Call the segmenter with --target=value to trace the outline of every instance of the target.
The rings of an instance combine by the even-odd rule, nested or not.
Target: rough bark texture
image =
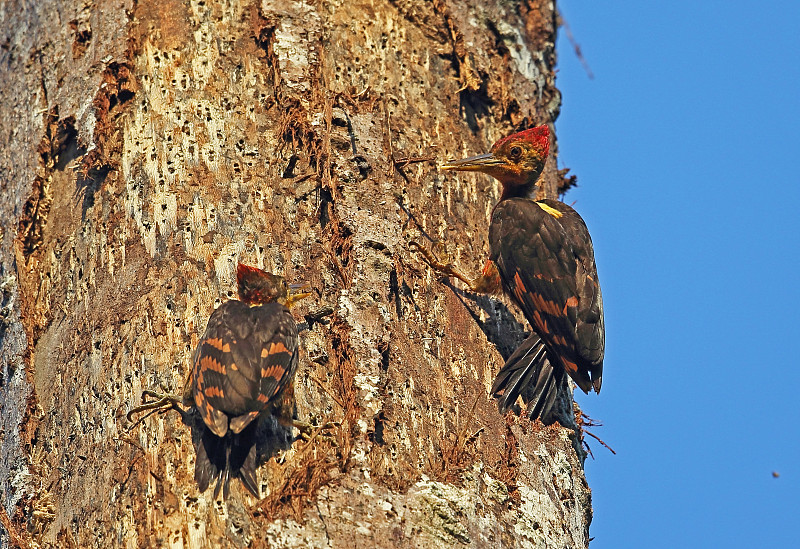
[[[560,96],[554,86],[555,5],[547,1],[352,0],[327,2],[170,0],[8,0],[0,4],[0,300],[0,420],[2,424],[0,469],[4,545],[53,547],[586,547],[591,513],[590,497],[571,430],[500,415],[487,394],[492,378],[527,328],[505,298],[477,297],[440,282],[408,249],[408,240],[445,242],[456,263],[476,273],[486,256],[488,218],[500,190],[487,176],[438,174],[434,160],[481,152],[503,134],[557,117]],[[191,432],[176,413],[154,416],[132,429],[125,416],[146,388],[181,392],[193,349],[213,308],[233,294],[237,259],[313,283],[315,294],[298,308],[296,317],[328,305],[335,309],[328,324],[314,323],[300,335],[303,350],[295,389],[298,415],[307,421],[340,421],[331,438],[296,443],[258,468],[265,499],[256,502],[237,482],[226,505],[196,490]],[[554,197],[562,182],[551,158],[543,193]]]

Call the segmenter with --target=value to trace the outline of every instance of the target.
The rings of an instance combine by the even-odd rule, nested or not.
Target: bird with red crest
[[[148,390],[141,396],[157,399],[132,409],[128,414],[128,419],[142,411],[161,412],[176,408],[186,421],[198,429],[195,477],[201,492],[215,484],[214,497],[218,497],[221,489],[225,500],[229,497],[230,479],[238,477],[249,492],[258,498],[260,493],[256,475],[257,461],[257,433],[260,419],[268,414],[274,415],[282,425],[298,427],[303,431],[311,427],[293,418],[293,383],[298,361],[298,328],[289,308],[299,300],[309,295],[306,284],[287,284],[283,277],[240,263],[237,268],[238,298],[223,303],[212,313],[194,354],[191,372],[182,396],[164,395]],[[193,417],[180,407],[179,402],[198,411]]]
[[[222,487],[227,498],[229,479],[237,475],[254,497],[260,497],[256,477],[256,452],[255,437],[258,417],[281,406],[281,399],[292,387],[298,362],[298,336],[297,325],[290,311],[292,304],[308,295],[304,285],[288,285],[282,277],[239,263],[237,268],[238,300],[228,300],[213,312],[195,353],[190,381],[194,404],[204,424],[196,462],[195,477],[202,492],[212,482],[216,482],[215,498]]]
[[[443,274],[461,279],[474,291],[487,291],[500,285],[520,308],[531,325],[533,331],[512,354],[498,373],[491,390],[502,412],[513,407],[520,395],[526,403],[529,416],[549,423],[557,419],[557,396],[567,373],[581,390],[599,392],[601,388],[605,341],[603,306],[591,238],[583,220],[574,209],[560,201],[551,199],[535,200],[536,190],[549,153],[549,127],[542,125],[519,132],[497,141],[488,153],[448,162],[440,167],[444,170],[483,172],[497,179],[503,185],[500,200],[493,210],[489,230],[490,258],[480,277],[468,279],[451,265],[440,263],[432,253],[417,245],[428,263]]]

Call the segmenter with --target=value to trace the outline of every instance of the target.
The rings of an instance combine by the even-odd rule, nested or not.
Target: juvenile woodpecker
[[[441,168],[446,170],[483,172],[496,178],[502,184],[502,195],[492,214],[489,232],[490,260],[479,279],[469,281],[448,266],[440,270],[469,282],[473,291],[491,287],[498,274],[504,290],[521,309],[533,328],[532,333],[509,358],[498,374],[491,390],[502,412],[511,407],[521,394],[527,401],[531,419],[539,417],[546,423],[554,421],[554,404],[565,372],[587,393],[592,389],[599,393],[601,387],[605,340],[602,299],[590,236],[583,220],[574,209],[559,201],[550,199],[535,201],[534,194],[549,152],[549,128],[543,125],[514,134],[496,142],[488,153],[446,163]]]
[[[264,413],[278,413],[283,396],[290,395],[298,362],[298,332],[296,323],[289,309],[293,303],[311,294],[300,291],[305,285],[288,285],[282,277],[239,263],[237,268],[238,300],[227,301],[213,312],[194,355],[192,372],[189,381],[193,402],[203,421],[201,441],[197,451],[195,478],[201,491],[206,490],[211,482],[215,482],[215,499],[222,487],[224,498],[228,497],[230,478],[238,476],[246,488],[256,497],[260,497],[256,474],[256,419]]]

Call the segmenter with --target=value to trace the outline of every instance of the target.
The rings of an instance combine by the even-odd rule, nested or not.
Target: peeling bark
[[[513,130],[556,119],[561,99],[554,83],[555,5],[536,0],[494,3],[411,0],[332,2],[165,0],[8,2],[0,6],[0,179],[4,200],[0,201],[0,423],[0,475],[5,545],[53,547],[586,547],[591,513],[590,495],[572,430],[500,415],[487,395],[494,375],[527,329],[521,316],[503,297],[478,297],[438,281],[407,247],[410,239],[446,245],[456,263],[476,270],[486,257],[489,212],[500,196],[496,183],[475,174],[438,174],[435,160],[477,153]],[[195,488],[192,434],[177,414],[155,415],[132,429],[125,416],[146,388],[181,392],[199,335],[214,308],[233,295],[238,260],[312,283],[316,293],[297,309],[298,318],[327,305],[335,310],[328,324],[307,321],[295,389],[298,417],[309,422],[338,421],[333,438],[299,442],[258,468],[265,499],[256,502],[237,482],[225,505]],[[542,195],[555,196],[565,183],[552,158],[547,165]]]

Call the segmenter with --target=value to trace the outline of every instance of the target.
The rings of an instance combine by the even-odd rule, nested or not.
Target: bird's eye
[[[522,148],[518,146],[514,146],[510,149],[509,153],[511,158],[513,159],[517,159],[521,156],[522,152]]]

